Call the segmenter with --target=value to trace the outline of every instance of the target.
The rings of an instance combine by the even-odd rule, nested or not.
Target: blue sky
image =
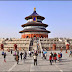
[[[48,25],[47,30],[51,31],[50,35],[49,33],[49,38],[60,37],[72,38],[72,1],[0,1],[0,38],[11,38],[9,37],[14,38],[21,38],[21,34],[18,32],[24,29],[20,26],[23,24],[27,22],[24,18],[27,16],[29,16],[31,13],[32,15],[32,13],[34,9],[35,6],[36,8],[36,10],[38,14],[45,17],[45,20],[42,22],[48,24],[49,26]]]

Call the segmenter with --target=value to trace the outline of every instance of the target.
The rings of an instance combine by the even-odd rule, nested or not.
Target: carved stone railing
[[[42,56],[42,50],[43,52],[42,47],[40,40],[40,37],[39,40],[39,44],[41,51],[41,58]]]

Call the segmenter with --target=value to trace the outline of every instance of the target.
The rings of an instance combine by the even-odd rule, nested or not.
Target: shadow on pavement
[[[33,62],[25,62],[25,64],[33,64]]]
[[[65,65],[63,64],[57,64],[60,65]]]
[[[62,58],[61,62],[71,62],[72,60],[66,60],[68,59],[63,60]]]
[[[17,64],[20,65],[24,65],[22,64]]]
[[[44,64],[46,65],[36,65],[39,66],[49,66],[51,65],[52,66],[53,65],[55,65],[53,64],[46,64],[48,65]]]

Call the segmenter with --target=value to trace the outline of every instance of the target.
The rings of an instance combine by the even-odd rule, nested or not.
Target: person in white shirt
[[[34,61],[34,66],[36,64],[37,66],[37,57],[36,52],[33,57]]]

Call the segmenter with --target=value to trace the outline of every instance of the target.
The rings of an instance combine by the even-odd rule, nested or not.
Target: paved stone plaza
[[[65,51],[62,51],[63,55],[62,61],[60,62],[57,61],[57,63],[52,62],[54,63],[51,65],[50,66],[49,57],[49,53],[52,51],[48,51],[47,56],[47,60],[41,58],[41,56],[38,56],[38,65],[36,66],[33,65],[33,57],[27,57],[27,59],[24,63],[23,59],[22,62],[20,58],[19,60],[19,64],[17,65],[16,61],[14,60],[14,56],[9,53],[11,52],[5,52],[7,53],[6,60],[8,62],[5,63],[3,59],[3,55],[2,57],[1,52],[0,50],[0,71],[31,71],[29,72],[34,71],[61,71],[59,72],[67,71],[72,71],[72,57],[69,57],[69,50],[68,53],[65,53]],[[61,51],[56,51],[57,53]]]

